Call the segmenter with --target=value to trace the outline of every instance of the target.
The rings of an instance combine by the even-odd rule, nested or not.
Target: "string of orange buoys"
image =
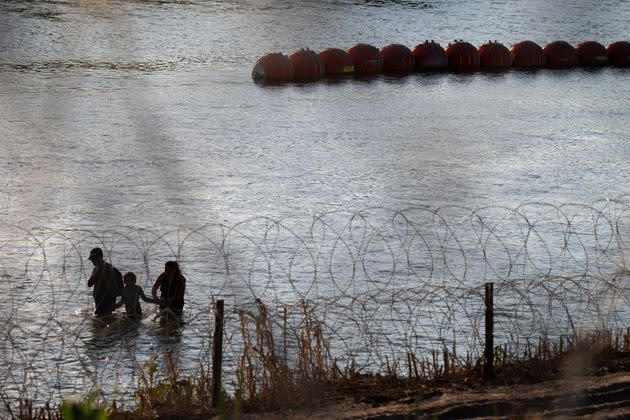
[[[335,48],[327,48],[318,53],[309,49],[300,49],[287,56],[281,53],[266,54],[257,61],[252,72],[252,77],[255,81],[265,83],[310,82],[326,77],[353,76],[370,76],[382,73],[393,73],[402,74],[417,71],[443,71],[468,72],[482,69],[497,70],[513,67],[524,68],[568,68],[576,66],[600,66],[611,65],[619,67],[630,67],[630,41],[613,41],[606,47],[595,41],[583,41],[574,46],[565,41],[560,40],[551,42],[542,47],[534,42],[526,40],[516,43],[509,48],[496,41],[489,41],[478,47],[462,40],[456,40],[450,43],[444,49],[439,43],[427,40],[411,49],[401,44],[390,44],[379,49],[369,44],[359,43],[346,50]]]

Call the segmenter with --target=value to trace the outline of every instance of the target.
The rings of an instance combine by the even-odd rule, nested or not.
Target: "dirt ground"
[[[429,418],[434,419],[479,418],[493,419],[514,418],[536,419],[540,418],[605,419],[630,419],[630,372],[620,372],[601,376],[554,380],[531,385],[504,386],[490,385],[481,386],[477,389],[437,389],[420,399],[411,395],[392,401],[332,401],[318,407],[299,410],[290,410],[264,414],[245,414],[241,418],[248,420],[294,419],[402,419]]]

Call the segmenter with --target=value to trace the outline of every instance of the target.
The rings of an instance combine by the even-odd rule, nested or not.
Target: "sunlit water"
[[[444,205],[517,207],[521,202],[585,203],[626,193],[630,166],[630,70],[618,68],[428,74],[266,87],[254,84],[249,76],[255,61],[267,52],[351,46],[362,41],[379,47],[391,42],[412,46],[429,38],[444,44],[457,37],[478,45],[492,38],[509,45],[528,38],[542,45],[561,38],[573,44],[588,38],[605,44],[627,37],[630,3],[619,0],[594,4],[571,1],[317,1],[99,2],[12,1],[0,3],[0,223],[25,228],[62,229],[47,248],[25,263],[25,232],[5,226],[2,236],[3,291],[12,295],[0,305],[1,316],[23,326],[4,347],[0,363],[5,389],[13,389],[30,380],[16,366],[49,372],[46,384],[33,380],[42,395],[90,389],[96,378],[129,386],[134,366],[125,359],[143,361],[157,351],[177,350],[190,368],[207,349],[213,316],[206,310],[217,297],[244,301],[254,296],[293,303],[302,298],[360,294],[384,282],[398,291],[414,286],[388,270],[400,254],[388,249],[386,238],[401,237],[400,231],[384,233],[380,239],[356,246],[367,255],[344,254],[317,235],[321,227],[311,216],[326,215],[327,225],[347,234],[353,212],[368,208],[432,210]],[[188,280],[189,323],[174,335],[152,323],[152,311],[138,329],[116,331],[112,342],[90,318],[90,294],[84,283],[91,269],[83,259],[91,247],[115,237],[111,259],[123,269],[141,272],[141,285],[147,289],[167,258],[181,257]],[[587,255],[596,254],[597,268],[617,270],[620,255],[603,252],[601,243],[564,245],[578,269],[562,264],[550,270],[505,271],[519,260],[519,254],[506,256],[501,242],[494,241],[498,255],[494,274],[484,263],[472,271],[461,262],[459,247],[487,240],[472,229],[456,234],[462,245],[428,241],[410,264],[416,276],[437,281],[523,277],[536,274],[589,271]],[[224,276],[221,257],[176,234],[210,224],[232,226],[244,220],[231,248],[226,252],[238,275]],[[269,219],[248,221],[260,215],[287,221],[288,232],[320,239],[330,274],[309,282],[321,261],[304,251],[302,242],[264,239],[275,247],[262,250],[253,245],[269,229]],[[453,263],[436,275],[424,249],[453,254]],[[219,248],[226,231],[204,227],[203,238]],[[553,244],[559,224],[536,229]],[[505,208],[488,207],[483,213],[489,219],[505,217]],[[364,277],[347,273],[354,260],[363,261]],[[499,232],[500,240],[522,246],[523,235],[511,238]],[[264,255],[283,256],[268,269]],[[106,369],[113,364],[124,372],[122,380]],[[165,245],[186,243],[180,252]],[[382,210],[379,223],[392,215]]]

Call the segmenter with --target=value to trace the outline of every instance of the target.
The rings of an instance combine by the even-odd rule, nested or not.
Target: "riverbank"
[[[411,395],[394,401],[382,402],[356,401],[348,400],[333,402],[320,407],[300,410],[287,410],[261,414],[245,414],[240,418],[249,420],[290,419],[393,419],[429,418],[436,419],[467,418],[566,418],[613,419],[630,417],[630,372],[626,371],[600,376],[552,380],[536,384],[503,386],[491,384],[472,387],[448,387],[435,389],[432,396],[420,396]]]
[[[120,419],[153,418],[168,419],[195,418],[238,418],[250,420],[289,419],[334,419],[481,418],[627,418],[630,414],[630,364],[629,337],[603,333],[575,337],[566,344],[554,346],[542,339],[537,347],[520,358],[513,357],[497,358],[493,377],[489,379],[482,375],[483,367],[482,363],[447,364],[425,376],[402,377],[395,374],[351,374],[334,376],[331,370],[323,381],[314,378],[302,383],[275,382],[275,386],[246,401],[228,399],[216,409],[203,408],[203,404],[167,405],[158,408],[146,405],[140,411],[115,413],[111,418]],[[147,390],[144,395],[154,394],[156,390]],[[450,360],[450,355],[445,351],[445,357]]]
[[[371,381],[367,380],[340,388],[341,397],[307,408],[275,411],[267,413],[246,413],[241,418],[249,420],[292,419],[400,419],[423,418],[441,419],[464,418],[582,418],[613,419],[630,417],[630,352],[608,353],[608,359],[599,358],[597,353],[603,349],[594,346],[591,352],[575,353],[556,360],[560,364],[545,371],[538,371],[536,367],[523,362],[520,366],[524,371],[511,378],[502,377],[498,380],[484,381],[466,376],[460,381],[419,385],[400,380],[373,377]],[[509,383],[510,379],[527,382],[533,383]],[[522,374],[527,372],[532,375],[526,379]],[[534,376],[540,374],[540,382]]]

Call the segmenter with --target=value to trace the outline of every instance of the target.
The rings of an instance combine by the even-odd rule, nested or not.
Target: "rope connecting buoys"
[[[373,75],[381,73],[383,69],[383,58],[377,48],[368,44],[361,43],[352,47],[347,51],[354,63],[355,74],[360,75]]]
[[[448,58],[448,65],[451,70],[458,72],[474,71],[480,68],[480,56],[478,50],[471,44],[462,40],[458,40],[453,43],[449,43],[445,51]]]
[[[338,48],[326,48],[318,54],[308,49],[297,50],[288,57],[280,53],[266,54],[257,61],[252,72],[252,78],[257,82],[267,83],[306,82],[314,81],[326,76],[330,77],[354,75],[363,77],[376,75],[383,72],[392,73],[405,73],[413,71],[429,71],[449,69],[456,72],[470,72],[482,69],[492,70],[513,67],[531,69],[543,67],[556,68],[568,68],[576,66],[603,66],[608,64],[620,67],[630,67],[630,41],[613,41],[606,47],[595,41],[581,41],[574,47],[565,41],[558,40],[546,44],[544,48],[532,41],[525,40],[512,45],[510,49],[496,41],[489,41],[476,48],[471,44],[462,40],[456,40],[444,49],[437,42],[425,40],[411,50],[403,44],[389,44],[379,49],[369,44],[361,43],[354,45],[346,51]]]
[[[380,52],[383,59],[383,72],[403,73],[415,70],[415,58],[411,50],[407,47],[400,44],[390,44],[381,48]]]
[[[448,58],[444,49],[439,43],[435,43],[432,39],[431,41],[425,40],[424,42],[415,46],[412,51],[415,57],[416,69],[419,70],[442,70],[448,68]]]
[[[543,49],[543,53],[545,57],[545,63],[547,67],[554,68],[565,68],[572,67],[577,65],[577,53],[575,48],[565,41],[554,41],[545,45]]]

